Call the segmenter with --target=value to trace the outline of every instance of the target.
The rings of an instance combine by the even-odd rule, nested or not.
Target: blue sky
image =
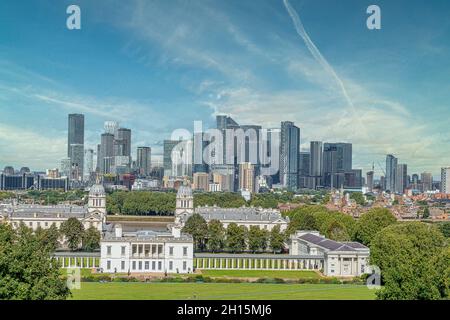
[[[353,142],[355,168],[370,169],[373,161],[384,166],[385,153],[393,153],[409,166],[409,173],[429,171],[438,176],[440,167],[450,165],[450,104],[450,1],[289,0],[289,4],[298,16],[311,43],[306,42],[296,28],[283,0],[96,1],[24,1],[3,0],[0,4],[0,165],[29,166],[36,171],[56,166],[65,155],[68,113],[84,113],[86,117],[86,146],[93,147],[97,144],[105,120],[116,120],[133,131],[133,145],[151,145],[156,153],[161,153],[161,141],[178,128],[192,129],[194,120],[203,120],[205,127],[214,125],[214,116],[219,113],[229,114],[241,124],[260,124],[267,128],[278,127],[281,120],[293,120],[301,129],[302,147],[307,148],[310,140]],[[366,28],[366,8],[371,4],[380,5],[382,17],[382,30],[371,31]],[[71,4],[80,5],[82,30],[66,29],[66,7]],[[381,172],[376,164],[377,176]]]

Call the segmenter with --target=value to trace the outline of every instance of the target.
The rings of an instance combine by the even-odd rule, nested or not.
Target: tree
[[[70,250],[74,251],[78,249],[83,237],[84,230],[84,226],[83,225],[77,218],[72,217],[62,223],[61,226],[60,231],[66,238],[68,246]]]
[[[205,241],[208,233],[208,227],[206,221],[199,213],[195,213],[188,218],[182,231],[189,234],[193,237],[195,247],[200,251],[204,250],[205,245]]]
[[[42,243],[26,226],[21,225],[16,232],[8,225],[4,224],[0,224],[0,300],[4,299],[39,300],[64,300],[70,295],[70,291],[67,287],[65,281],[60,276],[60,270],[59,265],[52,256],[53,252],[48,245]]]
[[[378,208],[370,210],[359,218],[357,225],[357,230],[355,236],[355,240],[359,241],[366,245],[370,245],[371,241],[376,234],[384,228],[392,224],[396,223],[396,219],[393,215],[388,209],[382,208]]]
[[[207,247],[209,251],[216,252],[222,250],[225,244],[225,229],[222,224],[219,220],[214,219],[209,222],[208,225]]]
[[[285,235],[280,231],[280,225],[275,225],[270,232],[269,240],[271,249],[274,253],[279,252],[283,249],[285,239]]]
[[[450,237],[450,222],[443,222],[438,224],[440,230],[445,237],[448,238]]]
[[[100,246],[101,235],[100,232],[94,227],[92,226],[86,230],[83,235],[82,240],[82,245],[84,250],[89,251],[93,251],[99,248]]]
[[[350,237],[343,223],[342,223],[338,221],[334,220],[329,225],[327,229],[326,235],[329,239],[337,241],[349,241]]]
[[[354,192],[350,194],[350,199],[354,200],[357,204],[362,206],[366,205],[366,201],[363,194],[360,192]]]
[[[248,246],[250,250],[250,251],[254,252],[261,251],[259,250],[264,251],[267,247],[268,238],[268,234],[266,230],[262,229],[261,229],[257,226],[250,226],[250,228],[248,234]]]
[[[428,206],[426,206],[423,211],[423,213],[422,218],[426,219],[430,217],[430,212]]]
[[[36,237],[41,241],[43,245],[48,246],[51,251],[55,251],[57,248],[59,244],[58,240],[60,235],[59,231],[55,224],[54,223],[47,229],[43,229],[40,227],[37,228],[35,232]]]
[[[229,250],[234,253],[235,252],[241,252],[245,250],[246,248],[247,228],[244,226],[239,226],[235,223],[233,222],[228,225],[226,233],[226,245]]]
[[[414,300],[424,300],[448,298],[449,282],[445,277],[448,273],[448,249],[443,236],[435,226],[419,222],[407,222],[409,223],[395,224],[391,225],[378,232],[373,238],[370,245],[371,249],[370,264],[379,266],[384,285],[376,294],[378,299],[395,300],[401,299]]]

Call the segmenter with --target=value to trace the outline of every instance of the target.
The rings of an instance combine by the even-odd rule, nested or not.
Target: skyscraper
[[[396,183],[395,185],[396,177],[397,165],[398,159],[391,154],[386,155],[386,178],[385,176],[386,191],[391,191],[389,192],[394,193],[396,189],[395,190]]]
[[[299,188],[307,188],[308,186],[307,182],[310,175],[310,153],[309,151],[307,152],[300,152],[299,155],[298,166],[299,164]]]
[[[137,150],[137,159],[136,164],[140,175],[142,175],[146,176],[150,174],[151,168],[151,148],[149,147],[138,147]]]
[[[94,154],[94,150],[92,149],[86,149],[85,151],[84,168],[83,179],[86,181],[88,181],[90,177],[92,172],[94,172],[94,160],[93,162]]]
[[[251,192],[255,192],[255,176],[254,165],[251,163],[246,162],[239,164],[239,191],[246,190]]]
[[[71,167],[76,168],[74,172],[78,172],[77,180],[83,175],[84,161],[84,114],[68,114],[68,136],[67,153],[67,157],[71,159]]]
[[[430,191],[433,189],[433,179],[432,174],[427,172],[423,172],[422,174],[421,172],[421,185],[422,183],[423,192]]]
[[[172,151],[179,142],[180,141],[174,140],[164,140],[163,145],[163,159],[164,175],[167,176],[171,176],[173,175],[172,170]]]
[[[369,192],[373,192],[374,172],[375,171],[368,171],[366,174],[366,181],[367,191]]]
[[[281,122],[280,149],[280,180],[281,184],[289,190],[294,190],[298,189],[298,156],[300,149],[300,128],[296,127],[293,122],[287,121]]]
[[[445,167],[441,168],[441,192],[446,194],[450,194],[450,167]]]
[[[101,135],[100,154],[100,162],[99,169],[100,167],[100,172],[104,174],[108,174],[111,173],[112,165],[113,167],[114,147],[114,135],[110,133],[104,133]]]
[[[395,191],[396,193],[403,194],[407,186],[407,165],[405,164],[398,164],[397,167],[396,172],[395,187]]]
[[[322,142],[318,141],[310,141],[310,179],[309,188],[314,189],[317,187],[322,185],[323,155],[323,146]]]
[[[323,185],[327,187],[339,188],[344,184],[343,177],[343,173],[352,171],[352,144],[348,143],[325,143],[323,151]]]

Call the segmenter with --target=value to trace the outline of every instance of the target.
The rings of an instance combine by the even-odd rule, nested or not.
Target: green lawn
[[[263,277],[271,278],[294,279],[316,278],[320,278],[319,274],[313,271],[301,271],[271,270],[202,270],[201,272],[203,276],[218,277],[233,277],[256,278],[265,278]]]
[[[73,295],[72,299],[83,300],[106,300],[110,299],[123,300],[150,300],[154,299],[171,300],[210,299],[216,300],[227,299],[236,300],[245,299],[281,300],[286,299],[305,300],[303,299],[326,300],[363,300],[375,298],[374,291],[369,289],[365,286],[351,285],[307,284],[267,284],[245,283],[128,283],[118,283],[110,282],[106,283],[86,282],[82,282],[80,290],[72,290]]]

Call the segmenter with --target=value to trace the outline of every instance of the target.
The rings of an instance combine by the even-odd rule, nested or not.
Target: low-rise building
[[[349,277],[358,276],[369,272],[369,268],[368,263],[370,252],[369,248],[357,242],[339,242],[325,238],[317,231],[298,231],[294,234],[290,236],[289,243],[289,255],[315,255],[323,257],[323,273],[327,276]]]
[[[193,238],[189,235],[181,233],[179,228],[173,228],[172,233],[168,232],[148,231],[123,232],[121,225],[115,225],[114,229],[110,232],[106,232],[101,241],[101,248],[100,265],[104,272],[113,273],[167,273],[189,273],[193,272]]]

